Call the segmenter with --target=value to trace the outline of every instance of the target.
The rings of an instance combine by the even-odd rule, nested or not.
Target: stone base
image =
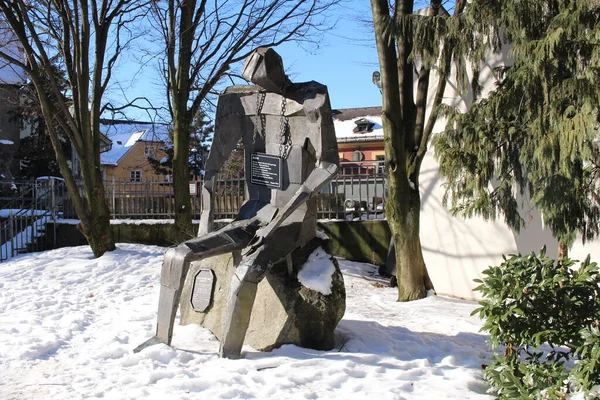
[[[297,280],[297,273],[311,253],[320,246],[327,251],[327,242],[319,238],[314,238],[310,243],[292,253],[293,272],[290,276],[286,261],[274,265],[265,278],[258,286],[257,293],[244,343],[260,351],[268,351],[286,344],[291,344],[319,350],[331,350],[334,346],[334,330],[345,313],[345,290],[342,274],[335,258],[330,258],[335,268],[332,278],[332,294],[325,295],[304,286]],[[182,292],[180,305],[182,325],[197,323],[207,328],[220,340],[222,336],[228,298],[230,281],[239,258],[239,254],[226,254],[197,262],[192,264]],[[211,304],[205,312],[193,311],[190,301],[193,287],[194,278],[200,269],[211,269],[215,276],[214,289]]]

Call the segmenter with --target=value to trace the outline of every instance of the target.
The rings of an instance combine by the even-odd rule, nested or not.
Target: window
[[[153,158],[155,154],[155,150],[154,146],[150,144],[146,144],[144,150],[144,154],[146,158],[151,157]]]
[[[365,158],[365,157],[364,153],[359,150],[355,150],[352,154],[352,161],[357,162],[363,161]]]
[[[354,133],[361,133],[370,132],[372,131],[375,124],[367,119],[365,118],[361,118],[355,121],[356,126],[353,130]]]
[[[379,173],[381,174],[385,172],[385,156],[383,155],[378,155],[376,156],[377,166],[377,173]]]
[[[141,182],[142,180],[142,170],[130,170],[130,182]]]
[[[164,183],[171,183],[172,181],[172,175],[168,174],[164,176]]]

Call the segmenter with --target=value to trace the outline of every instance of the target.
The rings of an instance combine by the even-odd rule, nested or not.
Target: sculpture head
[[[244,78],[265,89],[271,92],[282,93],[287,86],[291,83],[284,71],[282,60],[280,56],[272,48],[260,47],[252,52],[247,58],[244,65],[242,74]]]

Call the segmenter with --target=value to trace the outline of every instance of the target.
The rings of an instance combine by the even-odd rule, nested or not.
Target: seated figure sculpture
[[[280,56],[271,48],[258,48],[247,58],[243,70],[244,77],[256,86],[240,85],[227,88],[219,97],[216,113],[214,138],[205,167],[203,194],[203,207],[198,236],[166,251],[162,269],[156,335],[138,347],[135,352],[156,343],[171,344],[174,322],[185,279],[191,263],[211,256],[242,250],[242,257],[231,282],[224,329],[219,352],[222,357],[239,358],[249,322],[258,284],[264,278],[271,266],[289,257],[293,250],[309,242],[316,234],[316,195],[337,174],[339,159],[330,103],[326,86],[313,81],[304,83],[292,83],[285,74]],[[244,142],[246,188],[247,198],[234,221],[217,231],[212,231],[214,211],[212,206],[216,175],[240,140]]]

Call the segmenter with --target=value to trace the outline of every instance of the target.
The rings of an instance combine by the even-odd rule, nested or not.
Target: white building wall
[[[501,264],[503,254],[526,254],[532,251],[538,252],[545,244],[549,258],[556,258],[558,245],[548,229],[544,227],[538,211],[530,207],[525,197],[522,215],[526,222],[526,227],[518,234],[509,229],[504,220],[486,221],[480,217],[468,219],[453,216],[443,205],[444,183],[439,173],[439,166],[434,156],[434,149],[430,148],[422,165],[420,180],[420,190],[422,202],[421,217],[421,240],[424,258],[431,278],[438,294],[448,295],[468,299],[479,299],[478,293],[471,290],[478,285],[472,280],[482,277],[482,271],[491,265]],[[491,54],[484,65],[480,75],[484,95],[495,88],[493,68],[503,65],[510,65],[507,48],[500,54]],[[445,103],[457,106],[464,112],[472,100],[472,92],[462,95],[457,92],[453,76],[445,92]],[[591,252],[593,260],[600,261],[600,240],[583,245],[579,239],[570,252],[571,258],[582,260]],[[430,105],[433,99],[437,79],[432,79],[430,85]],[[436,125],[435,132],[441,131],[445,125],[445,120],[440,120]]]

